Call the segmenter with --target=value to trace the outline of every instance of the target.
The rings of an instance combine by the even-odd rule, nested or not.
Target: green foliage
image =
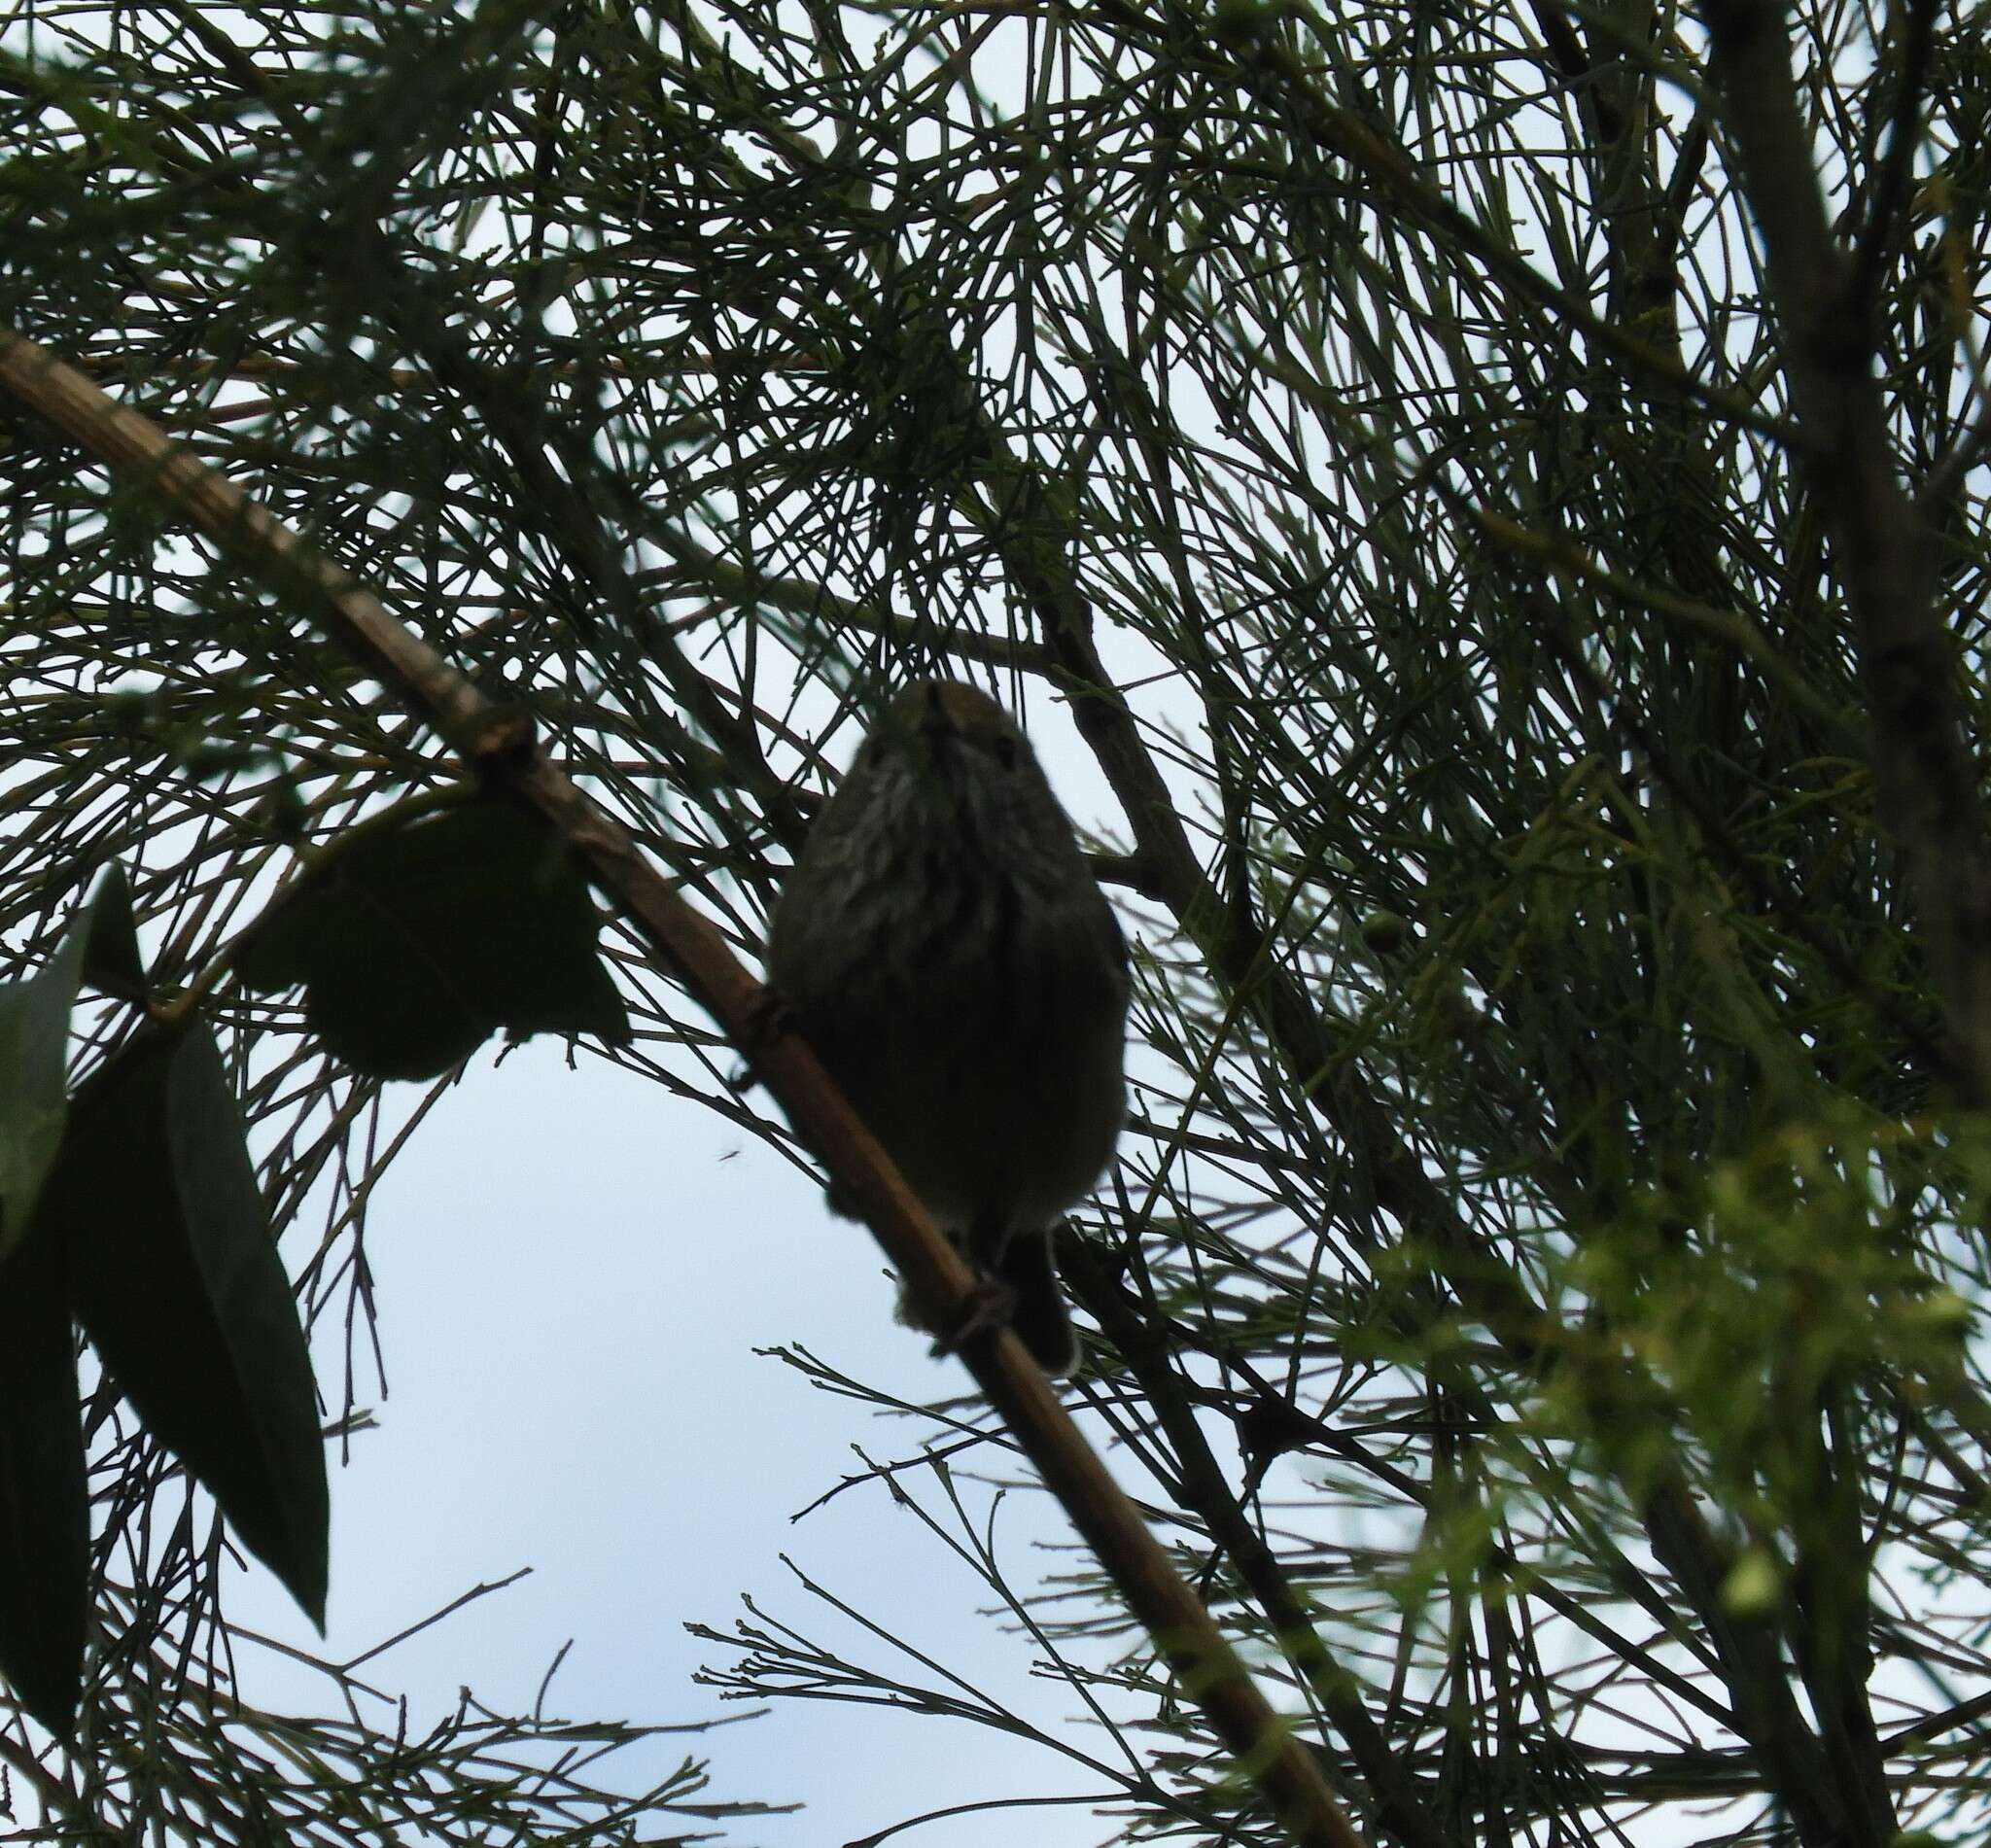
[[[248,986],[269,992],[304,986],[306,1023],[330,1051],[366,1075],[419,1080],[447,1071],[501,1027],[515,1040],[538,1032],[590,1033],[614,1046],[628,1041],[628,1015],[595,951],[596,912],[585,886],[556,836],[523,811],[497,801],[477,801],[409,818],[390,814],[350,834],[291,887],[238,953],[235,970]]]
[[[60,1144],[67,1116],[66,1064],[71,1012],[84,972],[88,933],[88,921],[70,932],[47,966],[33,977],[0,986],[0,1261],[18,1245],[28,1227],[39,1193]]]
[[[137,934],[128,881],[122,866],[115,862],[106,869],[91,905],[85,941],[83,974],[88,984],[103,993],[132,1003],[145,1000],[147,978]]]
[[[0,1672],[45,1727],[70,1737],[85,1645],[89,1537],[72,1321],[79,1320],[148,1426],[212,1493],[246,1544],[277,1573],[315,1620],[323,1620],[329,1513],[315,1389],[292,1291],[275,1249],[232,1092],[208,1030],[199,1025],[140,1029],[70,1098],[63,1088],[72,1011],[81,978],[144,998],[146,980],[123,873],[114,864],[44,970],[0,992],[0,1017],[16,1022],[16,1068],[41,1085],[18,1085],[6,1100],[17,1144],[19,1115],[54,1128],[55,1140],[33,1173],[28,1225],[0,1259]]]
[[[85,978],[100,988],[130,973],[143,985],[125,883],[114,864],[49,961],[36,975],[0,987],[0,1670],[37,1720],[57,1735],[68,1736],[78,1696],[87,1603],[88,1525],[69,1285],[69,1253],[34,1215],[52,1172],[59,1178],[69,1114],[66,1070],[72,1010]]]
[[[70,1738],[79,1692],[88,1601],[88,1519],[74,1342],[63,1255],[52,1238],[33,1236],[0,1263],[0,1672],[30,1715],[54,1735]]]
[[[1402,1793],[1455,1841],[1864,1843],[1983,1835],[1991,1168],[1869,761],[1873,688],[1819,488],[1859,456],[1810,461],[1700,12],[1490,7],[681,8],[44,9],[3,45],[0,315],[82,364],[262,498],[540,730],[726,931],[750,947],[859,691],[939,666],[1018,693],[1138,938],[1139,1094],[1116,1176],[1078,1229],[1105,1276],[1082,1406],[1381,1840],[1403,1837]],[[8,825],[0,840],[0,931],[47,969],[63,878],[122,853],[166,994],[221,1023],[278,1224],[397,1141],[375,1074],[443,1068],[501,1025],[596,1035],[602,1055],[751,1126],[697,1011],[621,937],[630,1041],[622,1044],[566,899],[485,979],[475,920],[516,891],[379,816],[456,783],[384,690],[166,531],[142,483],[115,487],[10,406]],[[1886,470],[1919,494],[1971,777],[1991,737],[1981,393],[1986,17],[1798,5],[1790,9],[1807,164],[1865,276]],[[1014,1466],[974,1407],[947,1406],[879,1479],[1029,1617],[1109,1827],[1267,1843],[1146,1648],[1079,1564],[1038,1598],[964,1484]],[[254,1838],[211,1795],[221,1775],[150,1685],[87,1697],[128,1790],[75,1798],[68,1827]],[[714,1678],[734,1693],[868,1699],[1017,1735],[1004,1703],[756,1618]],[[221,1622],[215,1588],[187,1559],[93,1591],[115,1643],[150,1609]],[[48,1157],[28,1114],[6,1150],[8,1190]],[[323,859],[259,924],[293,844]],[[1889,180],[1902,85],[1923,70],[1923,102]],[[328,1227],[330,1275],[360,1235],[359,1210]],[[505,986],[538,959],[565,972],[546,993]],[[400,978],[374,992],[348,930]],[[398,1790],[384,1749],[356,1778]],[[539,847],[497,850],[530,883]]]
[[[73,1128],[50,1182],[41,1216],[67,1258],[76,1317],[146,1424],[212,1493],[245,1544],[276,1573],[315,1621],[322,1621],[326,1585],[329,1508],[315,1387],[296,1307],[255,1178],[238,1106],[208,1029],[192,1026],[137,1036],[98,1071],[78,1098]]]

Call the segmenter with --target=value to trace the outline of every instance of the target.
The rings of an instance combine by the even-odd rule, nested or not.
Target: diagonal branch
[[[799,1038],[768,1030],[763,990],[731,954],[719,932],[646,859],[620,825],[567,778],[518,724],[356,582],[220,474],[173,443],[144,416],[116,404],[75,369],[11,330],[0,329],[0,384],[211,540],[268,590],[302,609],[369,673],[377,676],[478,772],[556,827],[590,877],[726,1031],[867,1223],[936,1327],[963,1320],[975,1280]],[[1292,1838],[1306,1848],[1360,1848],[1361,1839],[1339,1807],[1314,1760],[1274,1710],[1012,1332],[1000,1328],[964,1342],[961,1355],[1155,1642]]]

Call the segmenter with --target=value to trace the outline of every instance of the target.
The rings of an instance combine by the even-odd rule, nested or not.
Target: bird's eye
[[[1006,770],[1014,769],[1017,761],[1017,747],[1015,739],[999,733],[995,739],[993,745],[993,752],[999,764]]]

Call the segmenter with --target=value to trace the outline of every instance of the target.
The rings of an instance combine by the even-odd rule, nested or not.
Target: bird
[[[1125,938],[1025,734],[996,699],[963,680],[919,679],[886,703],[786,878],[769,924],[767,969],[779,1002],[934,1220],[977,1268],[982,1282],[968,1314],[937,1343],[943,1352],[989,1324],[1007,1321],[1046,1373],[1073,1373],[1080,1353],[1057,1275],[1053,1238],[1065,1211],[1090,1192],[1113,1155],[1125,1110],[1124,1053],[1130,981]]]

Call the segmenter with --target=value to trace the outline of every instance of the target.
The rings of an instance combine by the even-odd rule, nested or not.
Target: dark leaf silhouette
[[[72,928],[48,963],[31,978],[0,986],[0,1259],[19,1241],[61,1140],[67,1111],[66,1067],[70,1016],[84,970],[86,928]]]
[[[65,1739],[70,1734],[79,1691],[87,1601],[87,1512],[72,1327],[59,1256],[51,1238],[33,1235],[0,1263],[0,1672],[35,1720]]]
[[[238,957],[238,972],[250,986],[273,992],[301,983],[307,990],[306,1020],[332,1052],[370,1076],[410,1079],[434,1076],[448,1068],[501,1028],[519,1039],[540,1031],[594,1034],[617,1044],[628,1037],[627,1015],[595,950],[596,913],[586,889],[558,841],[529,816],[498,802],[476,802],[408,822],[366,830],[311,870],[282,900]]]
[[[45,1194],[44,1214],[66,1250],[77,1314],[103,1360],[144,1421],[212,1493],[244,1544],[277,1573],[314,1621],[322,1621],[327,1572],[328,1495],[314,1384],[295,1300],[276,1250],[247,1150],[239,1112],[209,1030],[198,1027],[136,1039],[79,1094],[74,1128]]]

